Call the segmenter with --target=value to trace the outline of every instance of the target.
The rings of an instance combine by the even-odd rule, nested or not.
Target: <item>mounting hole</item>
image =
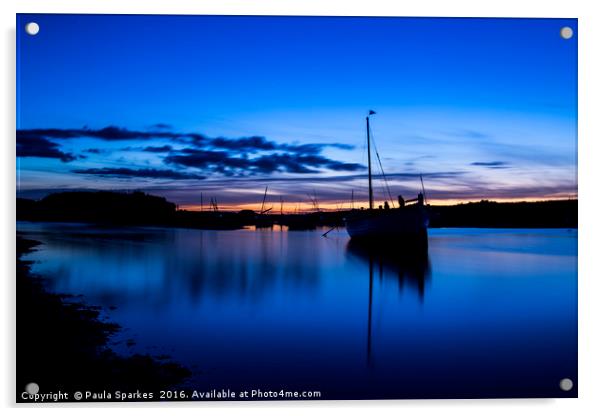
[[[561,37],[564,39],[571,39],[573,36],[573,29],[570,27],[566,26],[566,27],[561,28],[560,33]]]
[[[35,22],[30,22],[25,25],[25,29],[26,33],[33,36],[38,34],[40,29],[39,25]]]
[[[35,383],[31,382],[33,383],[28,383],[25,388],[25,391],[29,394],[37,394],[39,391],[39,385],[36,383]]]
[[[568,391],[572,390],[573,386],[573,382],[572,380],[568,378],[565,378],[560,381],[559,385],[562,391]]]

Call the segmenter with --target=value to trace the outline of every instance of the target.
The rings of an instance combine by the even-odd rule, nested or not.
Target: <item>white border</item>
[[[4,136],[2,140],[2,203],[0,207],[3,225],[0,250],[1,262],[4,268],[1,307],[2,311],[0,353],[3,373],[0,379],[0,391],[3,405],[14,408],[14,344],[15,208],[15,13],[103,13],[132,14],[207,14],[320,15],[463,16],[489,17],[579,17],[579,317],[579,399],[537,400],[505,400],[369,401],[327,402],[180,403],[87,405],[85,412],[104,414],[109,406],[115,413],[130,410],[155,413],[178,409],[193,412],[225,412],[305,414],[309,412],[330,413],[336,411],[358,414],[374,411],[393,414],[408,413],[462,415],[506,415],[514,412],[552,415],[589,414],[602,405],[600,387],[602,346],[599,328],[602,272],[599,261],[599,237],[602,233],[599,212],[601,208],[600,163],[596,159],[600,154],[602,108],[600,104],[602,68],[600,45],[602,38],[602,19],[594,1],[569,0],[527,1],[523,0],[487,1],[453,0],[424,0],[411,2],[375,0],[364,1],[348,0],[219,0],[210,1],[176,0],[151,1],[129,0],[24,0],[14,2],[1,1],[3,33],[1,70],[4,96],[0,102]],[[81,412],[83,405],[63,405],[46,406],[50,413]]]

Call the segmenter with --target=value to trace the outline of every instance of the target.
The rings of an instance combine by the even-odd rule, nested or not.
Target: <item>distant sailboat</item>
[[[267,213],[271,211],[272,207],[265,209],[265,205],[268,191],[268,186],[266,186],[260,210],[255,219],[255,224],[256,228],[272,228],[274,223],[274,219],[270,217]]]
[[[417,198],[406,201],[400,196],[398,198],[399,208],[390,207],[386,201],[384,208],[374,209],[374,200],[372,182],[370,116],[377,113],[371,110],[366,118],[368,162],[369,209],[352,210],[345,220],[346,229],[351,238],[359,240],[394,241],[401,243],[427,243],[427,229],[429,222],[428,212],[424,202],[424,193],[419,193]],[[406,202],[414,203],[406,206]]]

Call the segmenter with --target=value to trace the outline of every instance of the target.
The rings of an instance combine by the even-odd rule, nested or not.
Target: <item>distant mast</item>
[[[370,109],[368,116],[366,118],[367,143],[368,161],[368,169],[369,191],[369,209],[372,210],[374,205],[373,200],[372,175],[371,168],[371,159],[370,136],[370,125],[369,120],[369,116],[377,113]]]
[[[264,208],[267,195],[268,187],[269,186],[266,186],[262,202],[260,213],[263,214],[264,212]]]

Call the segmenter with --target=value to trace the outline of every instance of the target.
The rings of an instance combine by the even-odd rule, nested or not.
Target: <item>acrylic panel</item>
[[[24,14],[17,15],[17,284],[17,402],[86,401],[314,400],[577,397],[577,19],[570,19]]]

